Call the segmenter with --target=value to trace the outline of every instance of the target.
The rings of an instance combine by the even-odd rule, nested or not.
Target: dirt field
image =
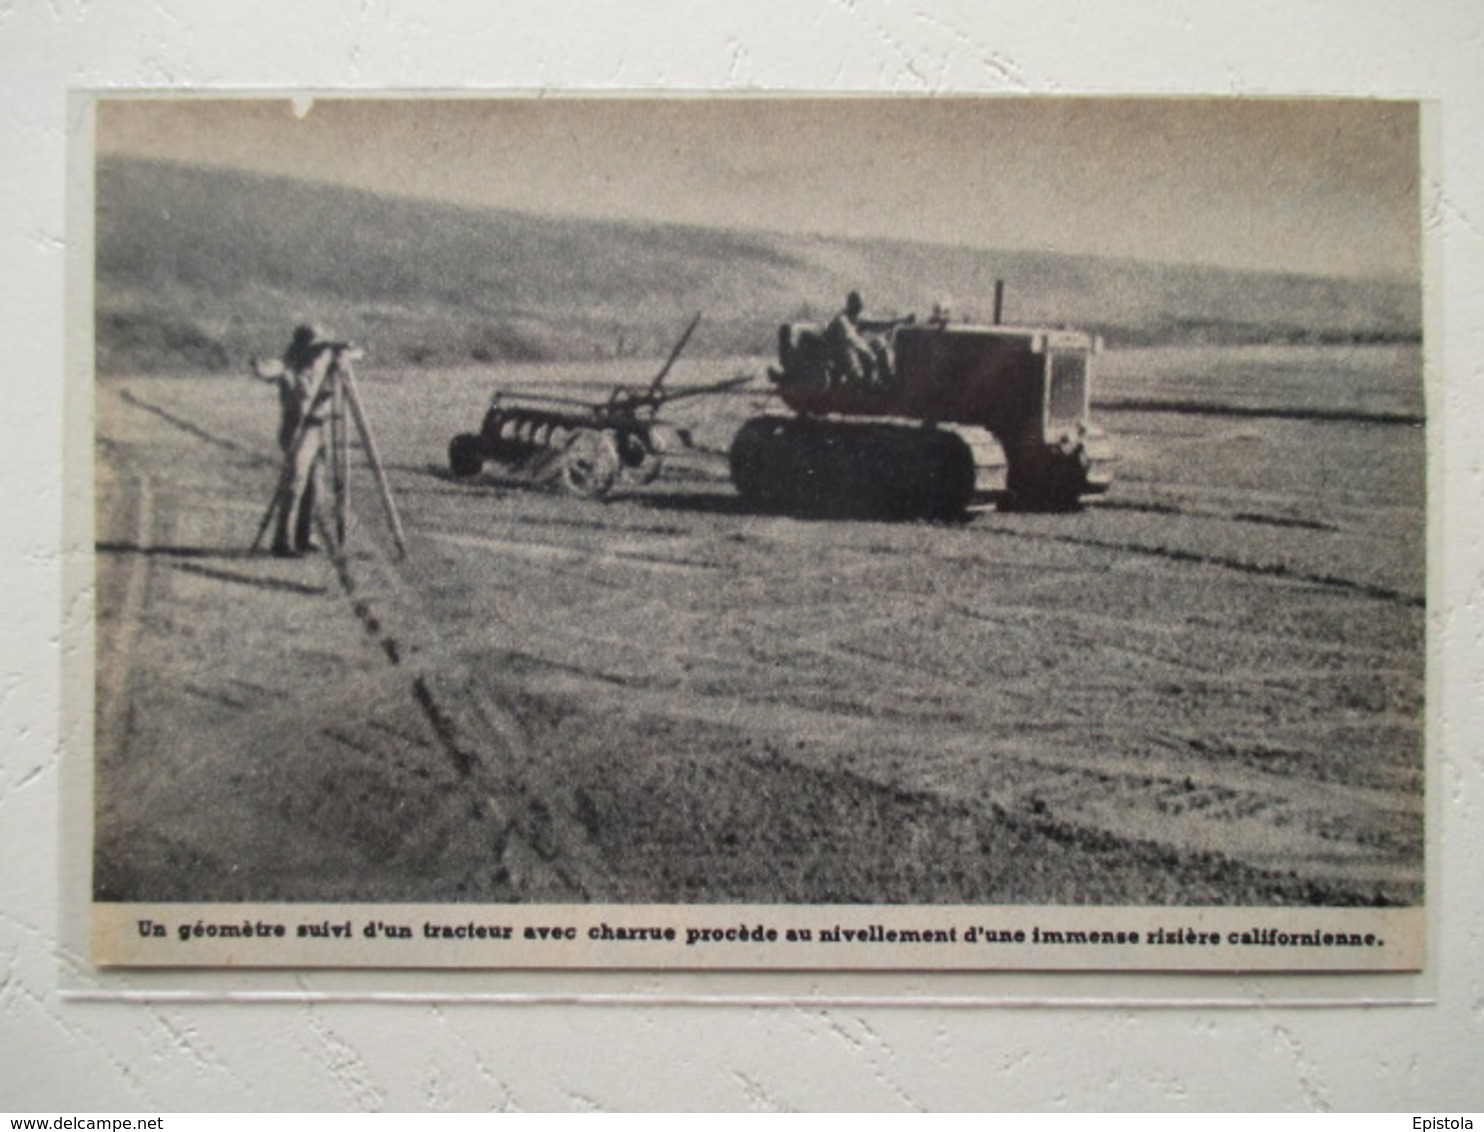
[[[275,396],[247,379],[101,378],[97,389],[98,703],[96,895],[105,900],[310,900],[1244,904],[1418,903],[1422,896],[1425,466],[1419,355],[1415,348],[1136,351],[1107,356],[1095,398],[1122,457],[1113,492],[1076,515],[979,514],[965,525],[809,520],[746,513],[726,479],[724,453],[734,429],[765,402],[750,393],[687,402],[675,412],[701,446],[650,487],[601,504],[525,490],[490,475],[460,483],[444,472],[448,438],[475,427],[497,383],[595,393],[653,372],[652,362],[435,373],[357,369],[409,535],[409,556],[395,560],[369,477],[356,478],[349,557],[285,562],[246,550],[276,481]],[[729,377],[739,366],[692,360],[675,371],[678,385]]]

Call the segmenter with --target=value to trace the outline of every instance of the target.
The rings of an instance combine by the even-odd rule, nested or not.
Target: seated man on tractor
[[[863,308],[863,300],[858,292],[852,290],[847,298],[845,308],[832,319],[825,330],[825,339],[829,352],[830,366],[834,384],[862,386],[875,381],[876,355],[861,332],[859,324]]]
[[[833,383],[880,389],[888,389],[894,377],[894,361],[889,334],[896,326],[913,320],[871,321],[863,317],[864,303],[858,291],[851,291],[847,297],[846,306],[827,326],[824,337],[829,354]]]
[[[782,383],[827,389],[843,387],[879,390],[890,390],[895,378],[895,360],[891,336],[896,327],[916,322],[913,316],[895,320],[871,321],[862,317],[863,302],[859,292],[851,291],[845,306],[822,330],[817,323],[784,323],[779,327],[778,352],[781,369],[772,371],[774,380]]]

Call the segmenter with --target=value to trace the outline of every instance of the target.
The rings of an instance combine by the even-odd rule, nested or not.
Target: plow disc
[[[553,488],[580,498],[601,499],[617,487],[653,483],[664,467],[665,452],[686,447],[686,433],[645,421],[626,421],[622,425],[603,423],[581,415],[525,407],[498,405],[490,410],[480,434],[466,433],[452,438],[448,453],[450,472],[461,479],[479,475],[489,463],[503,476],[519,480],[531,486]]]

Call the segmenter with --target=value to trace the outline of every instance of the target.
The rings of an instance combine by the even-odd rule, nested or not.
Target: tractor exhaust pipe
[[[1005,282],[1001,279],[995,280],[993,312],[993,324],[997,326],[1002,324],[1004,292]]]

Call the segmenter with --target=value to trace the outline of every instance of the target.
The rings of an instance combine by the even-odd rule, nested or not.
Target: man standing
[[[327,340],[315,327],[306,324],[298,326],[280,364],[264,366],[253,360],[253,369],[260,379],[277,382],[281,412],[278,440],[285,457],[277,505],[277,522],[272,550],[279,557],[298,557],[319,549],[314,536],[314,510],[323,482],[324,427],[332,396],[328,378],[338,359],[339,344]]]

